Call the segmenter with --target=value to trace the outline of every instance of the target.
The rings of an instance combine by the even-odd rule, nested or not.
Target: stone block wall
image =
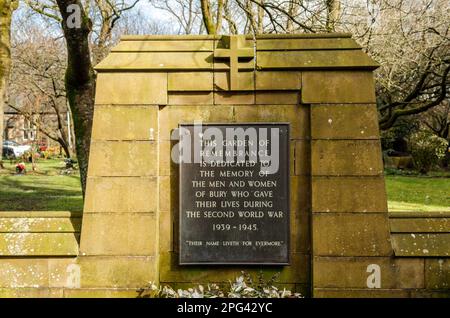
[[[137,288],[150,281],[177,286],[199,283],[226,283],[241,274],[243,270],[256,274],[262,269],[268,277],[279,272],[282,285],[309,295],[310,273],[309,209],[310,205],[309,154],[309,106],[300,105],[301,72],[260,71],[255,72],[253,64],[240,74],[238,91],[229,92],[229,79],[226,65],[203,66],[202,61],[196,71],[175,67],[166,72],[147,70],[134,77],[128,72],[117,71],[99,74],[99,85],[97,91],[87,194],[79,259],[93,261],[109,257],[126,261],[132,259],[139,263],[148,260],[147,269],[148,275],[133,286]],[[287,267],[247,266],[178,266],[178,204],[179,192],[178,167],[171,160],[171,149],[175,142],[171,138],[172,132],[182,123],[195,121],[212,122],[291,122],[291,128],[291,257],[292,265]],[[213,38],[187,40],[183,45],[195,48],[205,44],[209,50],[221,44]],[[104,289],[119,287],[112,281],[99,281],[84,287]],[[125,93],[124,84],[132,80],[134,96]],[[127,275],[140,277],[140,267],[135,271],[130,265]],[[146,41],[132,41],[132,44],[142,47]],[[110,63],[106,60],[99,68],[107,68]],[[162,44],[155,40],[153,50]],[[195,56],[203,53],[187,52]],[[187,56],[183,51],[178,58]],[[118,274],[114,268],[111,273]]]
[[[17,211],[9,212],[0,212],[0,297],[63,297],[68,295],[70,291],[65,293],[65,289],[70,290],[79,287],[79,279],[80,275],[76,260],[79,250],[79,239],[81,223],[81,213],[64,211],[26,212]]]
[[[253,42],[250,38],[239,38],[239,44],[256,50],[255,60],[240,60],[238,74],[230,75],[230,63],[214,59],[216,49],[228,48],[230,38],[198,37],[127,37],[97,68],[99,72],[87,197],[84,216],[80,259],[92,260],[111,257],[127,262],[133,260],[151,263],[153,273],[145,279],[179,286],[193,283],[226,282],[245,271],[256,273],[262,270],[268,275],[280,272],[280,283],[310,296],[312,288],[311,278],[317,257],[344,256],[392,256],[389,233],[374,95],[374,86],[371,70],[376,66],[347,35],[332,36],[262,37]],[[171,133],[181,124],[195,121],[239,123],[252,122],[289,122],[291,126],[291,266],[178,266],[178,167],[171,162]],[[113,282],[101,281],[87,287],[103,288],[116,287]],[[129,266],[129,275],[140,277],[140,268]],[[356,188],[360,194],[354,200],[350,191]],[[361,239],[360,244],[355,246],[354,238]],[[154,231],[147,230],[154,224]]]
[[[390,241],[387,207],[376,106],[375,101],[373,76],[371,72],[363,71],[321,71],[319,72],[304,72],[303,77],[302,103],[311,105],[311,151],[313,270],[313,295],[323,297],[356,292],[369,294],[374,291],[369,289],[366,283],[368,265],[373,264],[379,265],[384,273],[384,264],[393,254]],[[350,271],[354,274],[348,275],[348,263],[356,265]],[[358,288],[362,291],[345,290]]]

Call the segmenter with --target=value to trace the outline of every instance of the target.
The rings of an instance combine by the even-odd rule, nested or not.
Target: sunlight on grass
[[[450,207],[431,205],[426,205],[414,203],[399,202],[393,201],[388,201],[388,208],[390,212],[414,211],[421,212],[432,212],[437,211],[446,212],[450,212]]]
[[[388,198],[389,211],[396,211],[405,210],[414,211],[445,211],[450,210],[450,178],[436,178],[412,176],[386,176],[386,187]]]

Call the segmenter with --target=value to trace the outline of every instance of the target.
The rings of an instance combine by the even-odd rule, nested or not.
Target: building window
[[[23,139],[26,140],[35,140],[36,135],[35,132],[36,131],[35,126],[31,121],[25,118],[23,124],[24,122],[23,133]]]

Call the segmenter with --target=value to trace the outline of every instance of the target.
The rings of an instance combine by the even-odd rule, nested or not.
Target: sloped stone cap
[[[339,33],[324,34],[267,35],[260,35],[254,39],[250,36],[246,36],[246,47],[253,47],[255,51],[255,59],[240,62],[239,70],[281,70],[360,69],[375,70],[379,65],[369,57],[349,34]],[[166,36],[150,35],[148,36],[123,36],[121,41],[102,62],[94,68],[98,71],[179,71],[193,70],[200,71],[229,70],[229,64],[214,59],[214,53],[216,49],[223,48],[223,40],[226,36],[191,35],[179,36]]]

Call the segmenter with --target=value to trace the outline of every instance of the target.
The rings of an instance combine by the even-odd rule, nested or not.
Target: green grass
[[[412,211],[450,211],[450,177],[436,177],[414,176],[398,176],[388,175],[386,178],[386,184],[389,208],[390,211]]]
[[[83,203],[80,182],[78,174],[68,175],[60,175],[65,163],[61,160],[40,160],[37,164],[37,171],[31,171],[31,164],[26,164],[28,173],[24,175],[15,175],[15,164],[10,162],[4,162],[6,169],[0,170],[0,211],[37,211],[41,210],[56,211],[66,210],[71,211],[82,211]]]

